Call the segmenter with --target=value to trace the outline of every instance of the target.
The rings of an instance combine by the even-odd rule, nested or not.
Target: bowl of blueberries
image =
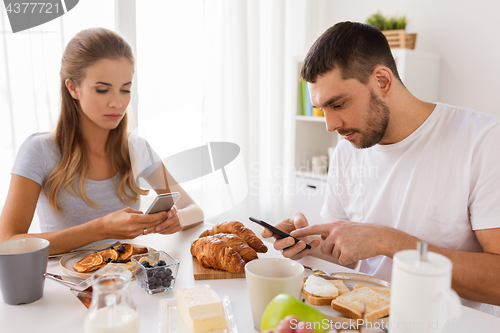
[[[155,294],[171,290],[174,286],[180,262],[163,251],[152,251],[147,253],[134,255],[130,258],[136,266],[135,273],[136,280],[143,289],[150,294]]]

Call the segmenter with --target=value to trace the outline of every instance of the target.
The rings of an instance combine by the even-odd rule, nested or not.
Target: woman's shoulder
[[[53,133],[35,133],[26,138],[18,151],[11,173],[31,179],[40,184],[41,184],[50,171],[56,166],[60,158],[60,154],[54,139]]]
[[[26,138],[24,142],[25,144],[34,145],[40,145],[51,144],[55,145],[55,140],[54,133],[52,132],[39,132],[32,134]]]
[[[21,147],[19,151],[28,151],[32,152],[36,151],[38,154],[43,153],[53,155],[59,155],[59,150],[57,147],[55,140],[54,133],[50,132],[39,132],[31,135],[26,138]]]

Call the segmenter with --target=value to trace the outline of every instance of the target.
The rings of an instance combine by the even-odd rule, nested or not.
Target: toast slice
[[[353,286],[352,290],[355,290],[360,288],[367,287],[390,298],[390,287],[382,287],[368,286],[360,284]]]
[[[365,319],[366,321],[370,321],[387,316],[389,312],[390,297],[376,291],[366,286],[354,290],[347,294],[335,298],[331,303],[331,308],[351,318],[356,319]],[[365,313],[364,318],[362,313],[363,305],[363,301],[365,305]]]
[[[302,290],[304,296],[308,302],[312,305],[330,305],[332,301],[332,300],[341,295],[342,295],[346,294],[350,292],[348,288],[343,281],[344,280],[327,280],[337,287],[339,292],[338,296],[330,297],[326,297],[314,295],[310,293],[305,290],[305,283],[307,280],[307,278],[303,279]]]

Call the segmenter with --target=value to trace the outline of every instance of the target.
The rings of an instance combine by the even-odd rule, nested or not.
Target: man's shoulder
[[[471,108],[454,106],[443,104],[438,104],[439,111],[438,116],[442,119],[443,123],[454,126],[458,126],[462,129],[467,129],[480,132],[481,131],[491,127],[496,127],[500,126],[500,118],[495,115],[477,111]]]

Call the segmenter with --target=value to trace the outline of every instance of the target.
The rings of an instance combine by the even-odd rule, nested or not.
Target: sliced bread
[[[333,284],[337,288],[339,292],[337,296],[329,297],[325,297],[311,294],[305,290],[305,282],[308,280],[305,278],[302,285],[302,291],[306,299],[310,304],[315,305],[330,305],[333,299],[341,295],[349,293],[350,291],[343,281],[344,280],[326,280]]]
[[[360,288],[367,287],[390,298],[390,287],[382,287],[368,286],[360,284],[356,285],[354,285],[351,290],[355,290]]]
[[[331,308],[351,318],[355,319],[365,319],[366,321],[370,321],[387,316],[389,312],[390,297],[387,296],[375,291],[370,288],[365,286],[354,290],[349,293],[339,296],[331,302]],[[365,305],[365,313],[364,318],[363,317],[363,302]]]

